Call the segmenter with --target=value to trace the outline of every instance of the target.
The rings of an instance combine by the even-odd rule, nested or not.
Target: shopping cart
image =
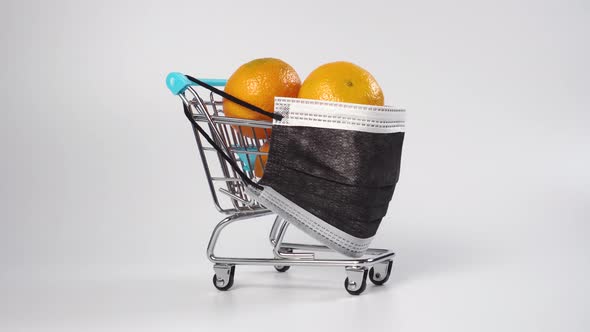
[[[270,122],[224,117],[221,98],[217,93],[205,90],[187,76],[179,73],[170,73],[167,78],[168,88],[182,100],[184,111],[192,126],[210,191],[217,210],[227,216],[218,223],[212,232],[207,249],[207,257],[214,265],[213,285],[224,292],[233,286],[236,265],[271,265],[279,272],[286,272],[292,266],[323,266],[344,267],[346,273],[345,288],[351,295],[359,295],[365,290],[367,275],[373,284],[382,285],[388,281],[392,268],[393,252],[386,249],[368,249],[363,257],[351,259],[342,255],[342,258],[320,257],[321,253],[334,253],[333,250],[323,245],[294,243],[283,242],[289,223],[277,215],[270,230],[269,238],[272,249],[272,257],[266,258],[242,257],[222,257],[215,255],[215,247],[222,230],[234,222],[271,215],[273,213],[250,197],[246,190],[246,181],[255,183],[264,169],[264,159],[268,153],[260,151],[269,138],[272,125]],[[226,79],[200,79],[200,84],[211,87],[221,87],[225,85]],[[198,91],[208,97],[202,98]]]

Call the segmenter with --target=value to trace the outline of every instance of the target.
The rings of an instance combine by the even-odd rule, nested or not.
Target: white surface
[[[192,0],[167,4],[146,2],[3,1],[0,5],[1,120],[0,125],[0,325],[1,331],[131,331],[300,330],[471,331],[589,331],[589,233],[590,169],[589,143],[590,103],[588,92],[590,9],[585,1],[469,1],[355,2],[330,1],[266,2],[201,2]],[[218,215],[210,202],[195,145],[178,100],[165,89],[164,78],[169,71],[184,71],[200,77],[226,77],[241,63],[263,55],[283,58],[303,76],[322,63],[345,59],[371,70],[385,91],[386,103],[408,109],[407,130],[401,178],[388,214],[373,244],[395,249],[398,255],[393,277],[385,288],[370,287],[363,296],[351,298],[344,290],[342,270],[294,268],[283,276],[265,268],[237,268],[235,290],[220,294],[211,286],[212,269],[203,252]],[[228,230],[221,253],[269,253],[265,235],[270,223],[252,221]]]

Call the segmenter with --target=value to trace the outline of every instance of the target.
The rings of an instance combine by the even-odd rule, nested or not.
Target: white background
[[[452,331],[589,331],[590,166],[589,145],[590,4],[586,1],[173,1],[1,1],[0,5],[0,112],[0,331],[113,331],[315,330]],[[227,77],[243,62],[269,56],[287,60],[303,78],[318,65],[337,60],[353,61],[371,71],[385,90],[386,102],[409,110],[400,183],[373,245],[392,248],[398,253],[393,276],[384,288],[369,287],[361,297],[350,297],[342,287],[344,273],[339,269],[292,268],[286,275],[264,267],[238,267],[233,291],[219,294],[211,285],[212,268],[205,256],[205,246],[215,222],[221,218],[212,205],[193,138],[177,98],[168,92],[163,81],[169,71],[182,71],[198,77]],[[265,238],[271,220],[247,222],[227,231],[222,253],[251,255],[271,253]]]

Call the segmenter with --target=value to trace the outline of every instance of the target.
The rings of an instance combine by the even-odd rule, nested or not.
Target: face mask
[[[341,253],[355,257],[363,256],[386,213],[399,177],[400,162],[404,135],[404,120],[405,112],[388,107],[378,107],[290,98],[275,98],[275,113],[282,116],[282,120],[274,120],[269,153],[264,175],[259,183],[262,189],[250,187],[249,191],[260,203],[324,244]]]
[[[268,158],[262,178],[257,184],[250,180],[236,164],[232,163],[246,184],[248,193],[261,204],[333,250],[351,257],[361,257],[368,248],[387,210],[399,177],[400,164],[405,128],[405,111],[392,108],[291,98],[275,98],[275,114],[262,110],[195,79],[187,77],[195,82],[233,101],[238,100],[239,104],[273,118],[273,125]]]

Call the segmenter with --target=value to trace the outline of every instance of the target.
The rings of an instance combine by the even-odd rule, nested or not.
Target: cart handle
[[[175,95],[177,95],[183,92],[190,86],[194,86],[198,85],[198,84],[188,79],[184,74],[177,72],[172,72],[167,75],[166,82],[167,86],[171,92]],[[209,85],[214,86],[225,86],[227,81],[226,79],[199,79]]]

